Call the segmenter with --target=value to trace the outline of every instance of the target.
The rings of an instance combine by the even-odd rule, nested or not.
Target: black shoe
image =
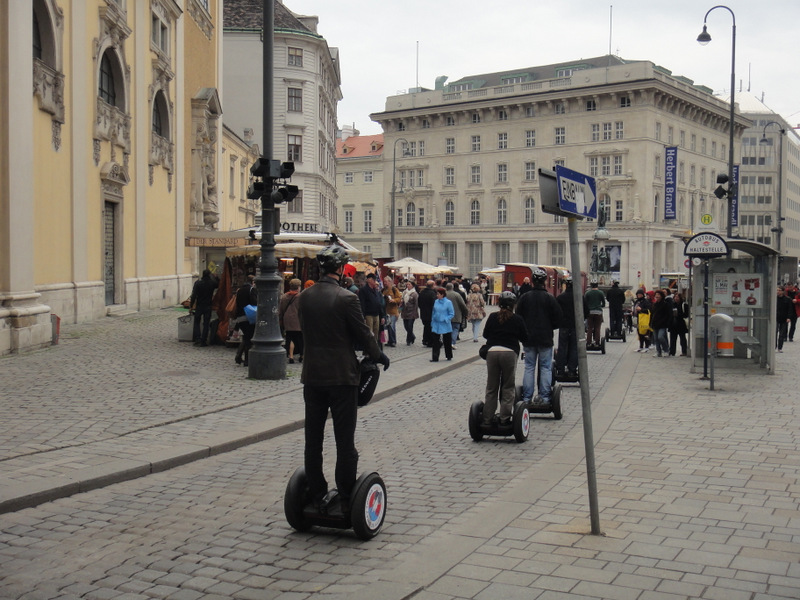
[[[289,358],[288,361],[289,364],[294,364],[295,362],[293,358]]]
[[[236,356],[235,359],[235,363],[237,364],[241,364],[243,361],[241,357],[242,356]]]
[[[437,362],[440,360],[436,359],[430,359],[429,363],[430,362]]]
[[[201,347],[206,347],[209,345],[206,342],[202,342],[198,345]]]

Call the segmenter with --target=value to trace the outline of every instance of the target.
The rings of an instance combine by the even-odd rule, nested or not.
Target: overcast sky
[[[369,119],[369,114],[384,111],[387,97],[417,86],[433,89],[436,76],[446,75],[451,82],[469,75],[517,69],[604,55],[609,51],[627,60],[648,60],[726,95],[730,87],[732,18],[729,11],[717,7],[708,17],[707,25],[712,41],[705,47],[696,42],[705,15],[716,3],[702,0],[617,0],[611,3],[594,0],[507,0],[503,3],[483,0],[283,0],[294,13],[319,16],[318,32],[340,52],[343,99],[338,106],[339,127],[353,122],[362,135],[381,133],[380,126]],[[736,91],[748,89],[759,98],[764,92],[764,103],[794,126],[800,123],[800,64],[797,47],[797,28],[800,23],[800,0],[731,0],[726,4],[736,15]]]

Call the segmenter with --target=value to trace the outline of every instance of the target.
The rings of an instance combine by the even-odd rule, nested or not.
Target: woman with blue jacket
[[[432,342],[432,357],[431,362],[438,362],[442,344],[444,344],[445,355],[448,361],[452,359],[453,355],[452,344],[452,334],[453,328],[451,322],[454,316],[455,312],[452,302],[446,298],[446,292],[445,288],[440,287],[436,289],[437,298],[434,303],[431,320]]]

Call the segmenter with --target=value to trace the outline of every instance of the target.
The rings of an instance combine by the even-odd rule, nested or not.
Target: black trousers
[[[242,359],[243,357],[244,362],[248,362],[249,354],[249,350],[252,345],[252,340],[255,329],[255,324],[251,324],[248,322],[244,322],[239,325],[241,336],[240,344],[237,348],[236,359]]]
[[[429,318],[427,321],[423,319],[423,332],[422,343],[428,346],[432,346],[433,342],[433,334],[431,328],[431,321]]]
[[[442,345],[444,345],[445,356],[448,360],[453,358],[452,341],[452,332],[441,334],[432,333],[432,358],[435,362],[439,360]]]
[[[412,319],[403,319],[403,322],[406,333],[406,344],[413,344],[416,338],[413,332],[414,325],[415,319],[411,318]]]
[[[325,425],[329,408],[333,419],[333,428],[337,450],[335,473],[336,486],[343,504],[348,504],[351,492],[357,479],[358,453],[355,447],[354,438],[357,420],[357,386],[328,386],[324,387],[305,385],[303,393],[305,404],[305,446],[304,461],[311,499],[320,499],[328,490],[328,485],[323,472],[323,446]]]
[[[578,366],[578,350],[577,333],[574,328],[562,327],[559,329],[558,350],[556,358],[556,369],[560,372],[564,372],[565,365],[570,372],[577,372]]]

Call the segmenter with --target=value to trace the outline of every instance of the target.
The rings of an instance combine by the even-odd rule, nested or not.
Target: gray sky
[[[463,0],[283,0],[294,13],[319,16],[319,34],[340,51],[343,99],[338,108],[339,126],[355,123],[362,135],[381,133],[379,125],[369,120],[369,113],[384,111],[386,97],[415,86],[433,88],[436,76],[447,75],[451,82],[469,75],[515,69],[604,55],[611,52],[627,60],[648,60],[726,95],[730,86],[732,17],[725,8],[716,8],[708,17],[707,26],[713,40],[705,47],[696,42],[706,12],[717,4],[709,0],[619,0],[604,3],[593,0],[507,0],[503,2]],[[759,98],[763,91],[765,104],[793,124],[800,124],[800,66],[795,35],[800,18],[800,0],[729,0],[727,5],[736,15],[736,91],[748,89]]]

